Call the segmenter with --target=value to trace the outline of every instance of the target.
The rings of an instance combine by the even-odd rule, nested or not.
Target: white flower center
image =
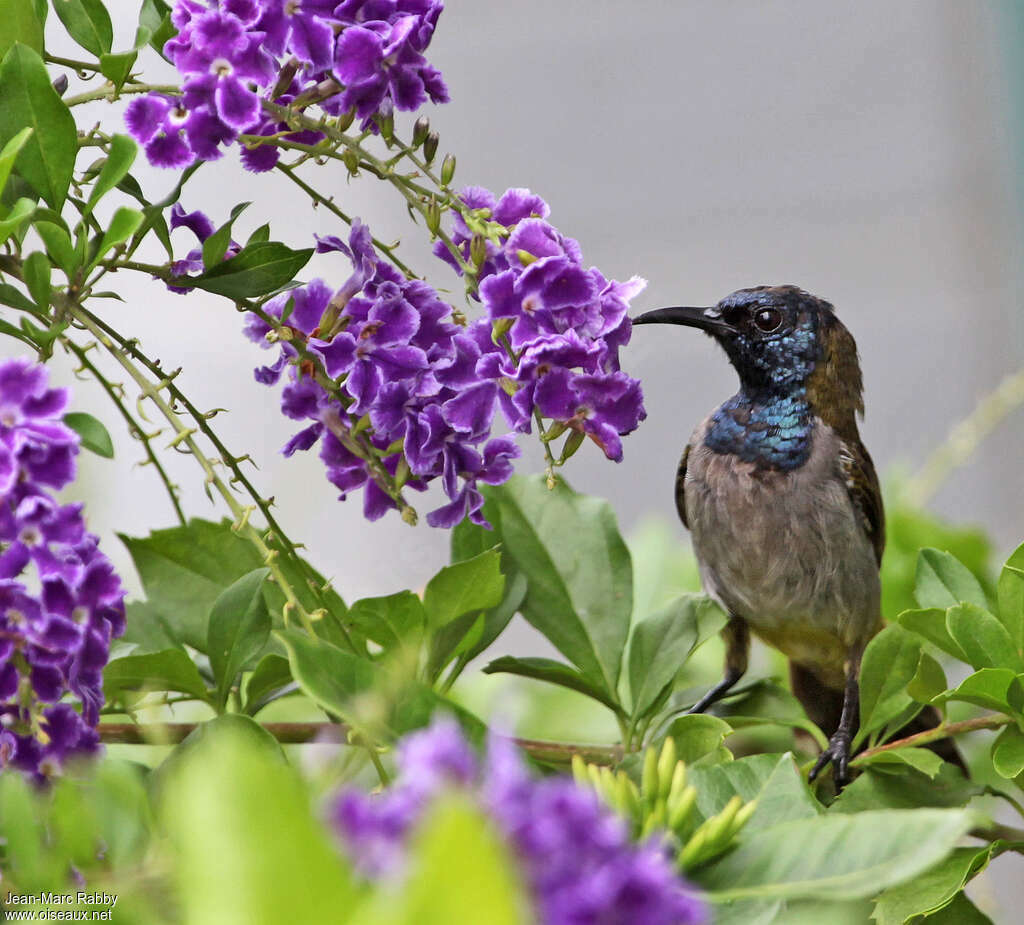
[[[42,538],[40,531],[35,527],[30,526],[22,529],[19,535],[19,539],[25,546],[34,547],[40,543]]]
[[[223,77],[231,75],[234,69],[230,61],[225,58],[215,58],[210,65],[210,72],[218,76]]]
[[[81,624],[89,617],[89,610],[86,606],[79,605],[72,610],[71,617],[76,624]]]

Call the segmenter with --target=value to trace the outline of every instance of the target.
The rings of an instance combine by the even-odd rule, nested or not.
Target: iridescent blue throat
[[[704,444],[717,453],[734,455],[747,462],[756,463],[768,468],[787,470],[801,466],[810,455],[814,416],[806,396],[806,389],[801,386],[784,395],[768,393],[749,395],[743,390],[728,400],[714,412]]]

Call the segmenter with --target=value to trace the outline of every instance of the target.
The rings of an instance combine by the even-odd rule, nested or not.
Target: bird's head
[[[725,350],[746,392],[759,395],[787,395],[802,389],[819,415],[855,425],[853,413],[863,413],[861,374],[854,339],[836,316],[831,304],[794,286],[765,286],[738,290],[711,307],[668,307],[647,312],[633,319],[633,324],[668,323],[697,327],[713,337]]]

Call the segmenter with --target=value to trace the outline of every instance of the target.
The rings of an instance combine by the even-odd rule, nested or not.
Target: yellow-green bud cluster
[[[735,795],[722,811],[695,826],[693,815],[697,794],[696,786],[687,783],[687,767],[678,759],[674,739],[667,739],[659,751],[651,746],[644,753],[639,787],[623,770],[615,772],[608,768],[585,763],[579,755],[573,757],[572,770],[577,783],[590,788],[605,802],[628,820],[635,838],[643,840],[663,831],[677,848],[677,860],[681,869],[689,870],[723,853],[755,811],[756,800],[745,804],[741,797]]]

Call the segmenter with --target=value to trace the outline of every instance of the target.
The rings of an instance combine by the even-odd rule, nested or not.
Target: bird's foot
[[[849,765],[852,735],[849,731],[841,728],[830,738],[828,747],[819,757],[809,775],[809,781],[813,782],[824,768],[831,763],[833,767],[833,776],[837,791],[841,789],[850,781]]]

